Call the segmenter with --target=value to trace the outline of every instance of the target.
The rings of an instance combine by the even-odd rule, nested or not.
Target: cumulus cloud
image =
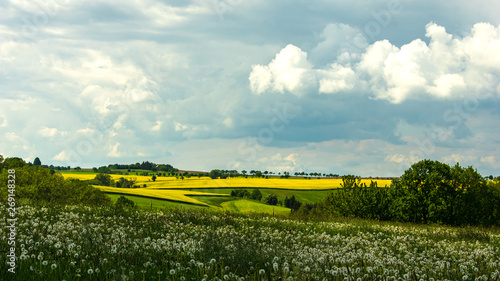
[[[335,63],[330,66],[330,68],[322,72],[323,76],[319,82],[319,93],[335,93],[344,91],[348,91],[353,89],[357,81],[357,77],[355,72],[349,67],[343,66],[339,64]]]
[[[58,130],[57,128],[50,128],[43,126],[45,127],[40,128],[38,132],[41,136],[46,137],[53,137],[57,134]]]
[[[347,24],[337,23],[330,23],[325,26],[320,36],[321,40],[311,51],[311,59],[319,64],[335,60],[337,56],[343,53],[349,53],[356,56],[361,46],[367,45],[360,30]]]
[[[393,162],[399,164],[412,164],[421,160],[418,156],[414,155],[407,155],[396,153],[398,154],[394,154],[388,155],[386,156],[385,160],[389,162]]]
[[[112,147],[110,151],[109,151],[107,155],[108,157],[112,157],[117,158],[122,156],[123,155],[119,152],[118,151],[118,147],[120,144],[121,143],[117,143],[113,146]]]
[[[486,91],[488,95],[498,95],[500,72],[500,28],[487,23],[478,23],[474,25],[469,34],[461,38],[452,36],[446,32],[445,28],[434,23],[429,23],[426,27],[426,35],[429,39],[429,44],[418,38],[400,48],[385,39],[369,45],[361,55],[350,49],[342,40],[354,40],[357,30],[345,25],[328,25],[323,32],[324,39],[310,53],[317,54],[325,53],[329,47],[331,52],[342,50],[332,63],[323,68],[313,68],[307,59],[307,53],[296,46],[289,45],[280,51],[269,65],[255,65],[250,75],[250,87],[253,93],[258,94],[267,91],[283,92],[285,90],[302,96],[305,85],[313,86],[320,85],[313,90],[320,93],[355,92],[359,89],[366,89],[373,98],[386,100],[392,103],[400,103],[408,99],[421,99],[428,96],[438,99],[461,98]]]
[[[496,163],[496,161],[495,156],[484,156],[480,158],[480,161],[483,163],[494,166]]]
[[[64,162],[70,160],[70,156],[68,152],[65,150],[63,150],[60,152],[51,159],[54,160]]]
[[[289,44],[279,52],[271,63],[267,66],[255,65],[252,68],[252,72],[249,77],[251,90],[256,94],[260,94],[268,89],[272,91],[283,93],[285,90],[299,95],[303,92],[303,90],[315,83],[315,76],[311,73],[312,65],[307,59],[307,54],[299,48],[293,45]]]

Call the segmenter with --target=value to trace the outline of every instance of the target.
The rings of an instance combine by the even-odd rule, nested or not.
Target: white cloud
[[[117,158],[122,156],[123,155],[119,152],[118,151],[118,147],[120,144],[121,143],[117,143],[113,146],[112,147],[110,151],[109,151],[107,155],[108,157],[112,157]]]
[[[342,53],[354,53],[365,48],[367,44],[362,35],[362,32],[358,29],[349,25],[340,23],[331,23],[326,25],[319,37],[323,40],[317,44],[311,51],[311,55],[313,60],[323,63],[326,61],[330,61]]]
[[[184,131],[188,129],[188,126],[180,123],[178,122],[174,122],[174,125],[175,131]]]
[[[335,93],[343,91],[348,91],[353,89],[357,81],[356,73],[350,67],[346,67],[335,63],[332,64],[330,69],[323,71],[324,77],[320,80],[319,93]]]
[[[400,154],[396,153],[398,154],[387,155],[385,159],[386,161],[393,162],[399,164],[410,164],[410,165],[417,162],[421,160],[418,156],[414,155],[408,155]]]
[[[162,126],[163,121],[162,123],[162,121],[157,121],[155,125],[150,129],[153,131],[160,131]]]
[[[493,166],[496,166],[496,160],[495,156],[483,156],[480,158],[480,162]]]
[[[252,68],[252,72],[249,77],[251,89],[254,93],[259,94],[267,90],[283,93],[287,91],[300,96],[304,90],[315,83],[315,76],[311,73],[312,65],[307,59],[307,54],[299,48],[293,45],[289,44],[278,53],[271,63],[267,66],[255,65]]]
[[[268,66],[257,65],[253,65],[255,66],[252,66],[252,71],[249,77],[251,90],[256,94],[260,94],[272,87],[273,79],[273,75],[270,70]]]
[[[8,123],[7,122],[7,118],[0,116],[0,127],[7,127]]]
[[[457,153],[455,154],[453,154],[446,156],[443,157],[443,161],[451,165],[455,165],[453,164],[458,163],[463,162],[464,158],[465,157]]]
[[[222,123],[228,128],[232,128],[234,127],[234,123],[233,119],[228,117],[229,118],[224,119]]]
[[[52,160],[59,161],[63,162],[66,161],[70,160],[70,156],[68,152],[65,150],[63,150],[60,152],[52,158]]]
[[[4,138],[12,142],[24,141],[23,140],[23,139],[15,133],[13,132],[7,132],[6,134],[5,132]]]
[[[341,40],[347,38],[352,41],[357,30],[341,24],[327,25],[322,36],[326,38],[311,50],[311,54],[324,53],[327,48],[332,52],[342,51],[328,67],[315,69],[307,58],[307,53],[296,46],[288,45],[279,52],[273,61],[266,66],[258,65],[254,66],[250,75],[250,87],[253,93],[259,94],[268,90],[282,93],[286,90],[300,96],[304,94],[304,90],[320,84],[316,91],[320,93],[355,92],[357,83],[361,87],[368,86],[372,96],[378,99],[388,100],[392,103],[400,103],[408,99],[420,99],[426,96],[442,99],[463,98],[486,89],[492,94],[499,94],[500,62],[500,28],[487,23],[474,24],[470,34],[460,38],[455,38],[446,32],[445,28],[430,22],[426,27],[426,37],[431,38],[428,45],[419,38],[398,48],[386,40],[378,41],[367,47],[361,55],[348,48]]]
[[[39,135],[43,136],[44,137],[53,137],[58,133],[58,129],[56,128],[49,128],[44,126],[38,130]]]

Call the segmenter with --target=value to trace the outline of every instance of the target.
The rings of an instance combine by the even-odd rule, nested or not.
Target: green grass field
[[[263,188],[265,189],[259,189],[261,192],[264,198],[271,194],[275,194],[279,200],[283,200],[287,197],[290,198],[295,195],[295,199],[301,202],[308,203],[314,203],[319,201],[323,199],[331,190],[312,190],[308,191],[300,190],[273,189]],[[196,191],[208,193],[226,194],[230,194],[232,190],[245,189],[247,188],[221,188],[219,189],[196,189]],[[246,189],[250,192],[254,189]],[[202,201],[198,197],[197,200]]]
[[[238,199],[240,200],[229,201],[222,203],[223,208],[233,212],[250,213],[255,212],[253,213],[284,214],[289,214],[291,209],[287,208],[278,206],[273,206],[246,199]]]

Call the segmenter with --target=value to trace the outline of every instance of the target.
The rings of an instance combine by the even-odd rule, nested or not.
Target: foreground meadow
[[[137,210],[122,212],[109,208],[74,207],[41,207],[21,206],[17,208],[16,251],[18,255],[15,274],[7,273],[6,254],[0,255],[1,280],[500,280],[500,236],[497,229],[469,229],[370,222],[361,220],[309,221],[280,217],[180,210],[152,212]],[[0,245],[3,250],[7,248],[7,222],[3,217],[0,221]],[[8,213],[3,204],[0,208],[1,215]]]

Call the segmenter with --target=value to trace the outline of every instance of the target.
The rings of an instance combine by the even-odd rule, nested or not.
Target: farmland
[[[222,179],[212,179],[208,177],[195,177],[187,178],[182,180],[175,177],[157,177],[153,183],[151,176],[129,175],[118,175],[114,174],[110,176],[115,180],[122,177],[136,180],[137,184],[141,185],[146,184],[149,188],[170,189],[200,189],[223,188],[258,188],[277,189],[300,190],[328,190],[341,187],[342,179],[317,179],[291,178],[287,179],[273,178],[266,179],[262,178],[247,178],[241,177]],[[75,178],[83,180],[91,179],[95,177],[95,173],[62,173],[65,178]],[[384,179],[373,179],[380,187],[390,185],[391,181]],[[362,182],[368,184],[373,180],[370,179],[363,179]]]
[[[147,186],[139,188],[123,188],[95,186],[108,194],[127,195],[141,206],[145,205],[157,208],[162,208],[163,204],[144,204],[145,199],[167,200],[171,202],[183,203],[180,207],[187,204],[239,212],[260,212],[273,213],[273,208],[260,202],[246,200],[241,202],[234,198],[228,198],[232,189],[260,189],[264,198],[273,193],[280,200],[294,196],[297,200],[307,203],[314,203],[322,200],[330,190],[341,187],[342,179],[315,179],[293,178],[286,179],[274,178],[247,178],[241,177],[222,179],[212,179],[208,177],[192,177],[181,180],[175,177],[158,177],[153,182],[150,176],[132,175],[118,175],[114,174],[110,177],[115,181],[122,177],[135,181],[138,186]],[[95,177],[95,173],[66,172],[61,174],[66,178],[74,178],[82,180],[90,180]],[[275,209],[274,213],[289,213],[290,209],[281,207]],[[376,180],[379,186],[390,185],[390,180]],[[369,184],[371,180],[365,179],[362,181]],[[171,203],[168,207],[176,207],[175,203]]]

